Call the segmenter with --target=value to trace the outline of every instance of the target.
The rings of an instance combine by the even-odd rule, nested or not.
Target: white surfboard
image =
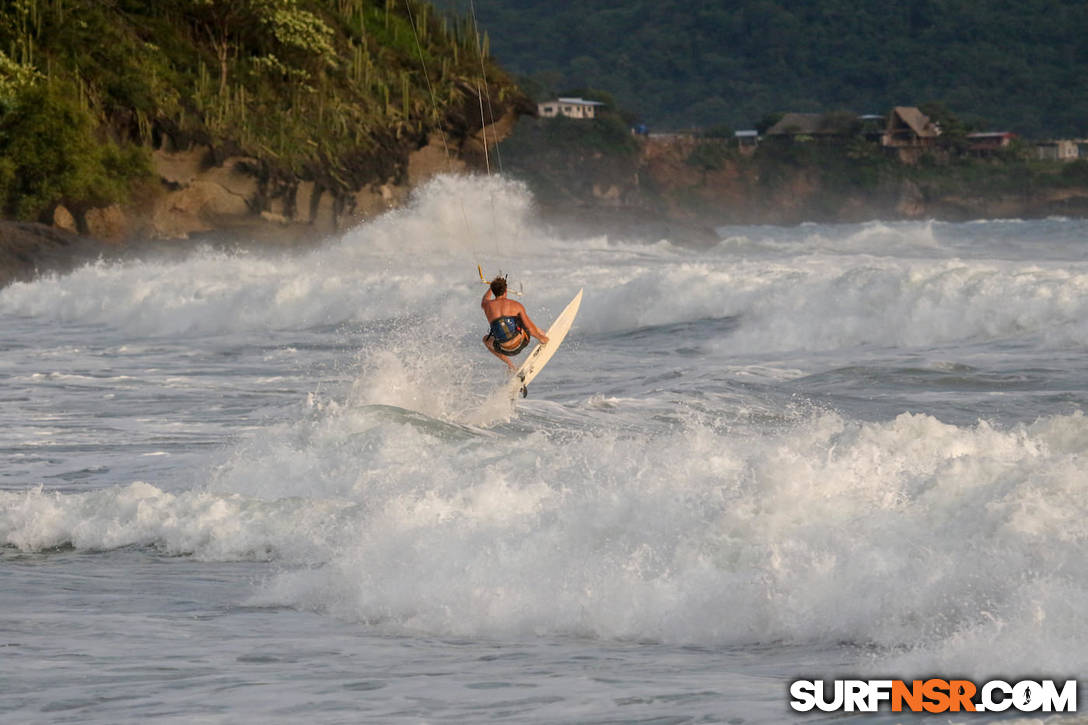
[[[538,344],[508,383],[508,387],[511,399],[515,397],[520,393],[524,398],[526,387],[539,373],[555,353],[570,329],[579,309],[583,291],[580,289],[578,293],[546,331],[545,334],[549,339],[547,343]]]

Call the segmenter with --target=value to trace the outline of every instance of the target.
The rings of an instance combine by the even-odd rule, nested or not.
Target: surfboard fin
[[[527,398],[527,387],[528,386],[524,385],[520,387],[520,396],[523,398]]]

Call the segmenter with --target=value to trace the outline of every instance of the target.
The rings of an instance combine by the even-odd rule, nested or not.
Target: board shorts
[[[530,337],[527,332],[522,331],[521,335],[513,340],[502,343],[495,341],[492,337],[493,347],[497,352],[509,357],[515,356],[525,349],[528,345],[530,341]],[[504,346],[511,346],[509,349]]]

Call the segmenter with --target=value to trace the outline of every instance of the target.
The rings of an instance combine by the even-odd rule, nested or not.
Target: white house
[[[576,98],[559,98],[538,104],[538,116],[549,118],[559,115],[577,119],[591,119],[595,117],[597,107],[607,105],[600,102]]]
[[[1080,147],[1086,143],[1082,140],[1070,139],[1059,139],[1036,142],[1036,154],[1038,159],[1068,161],[1079,159],[1082,152]]]

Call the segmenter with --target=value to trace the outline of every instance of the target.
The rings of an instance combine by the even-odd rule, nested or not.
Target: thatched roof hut
[[[883,141],[884,146],[900,147],[905,146],[925,146],[932,145],[934,141],[940,134],[940,128],[916,107],[895,107],[889,115]]]

